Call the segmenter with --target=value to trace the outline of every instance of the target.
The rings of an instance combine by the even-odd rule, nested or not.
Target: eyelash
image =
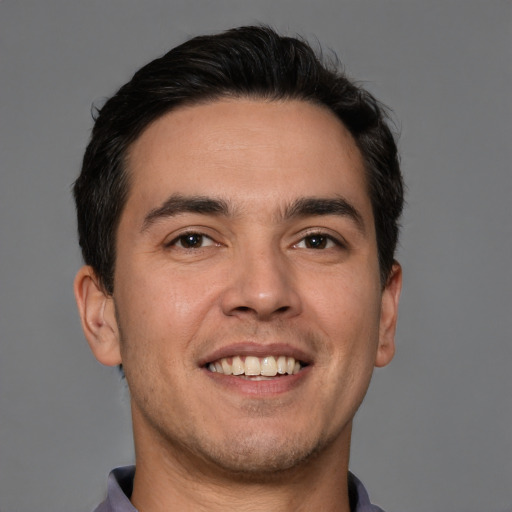
[[[207,247],[220,245],[211,237],[199,231],[191,231],[193,230],[181,233],[169,242],[165,244],[165,248],[177,247],[183,250],[198,250]],[[333,248],[328,246],[329,243],[336,247],[344,248],[346,247],[346,243],[338,238],[321,231],[313,231],[304,235],[297,243],[293,244],[293,248],[303,248],[311,250],[323,250]],[[185,247],[182,242],[188,237],[192,237],[194,236],[199,238],[200,247]],[[301,244],[306,244],[308,239],[310,240],[314,238],[321,239],[319,245],[326,244],[327,246],[313,247],[300,247]],[[205,246],[204,244],[205,239],[209,241]]]
[[[340,239],[321,231],[313,231],[304,235],[298,243],[293,246],[295,248],[299,248],[299,244],[306,243],[306,240],[316,238],[322,239],[322,243],[324,240],[326,244],[332,243],[336,247],[344,248],[347,245]],[[333,247],[305,247],[304,248],[312,250],[322,250],[331,248]]]
[[[188,231],[180,234],[169,242],[165,244],[165,248],[170,248],[174,246],[184,250],[196,250],[200,249],[214,245],[220,245],[214,240],[209,236],[203,233],[196,231]],[[192,236],[199,237],[201,245],[198,247],[187,247],[183,246],[183,241],[188,237],[194,237]],[[210,243],[203,245],[205,239],[209,240]]]

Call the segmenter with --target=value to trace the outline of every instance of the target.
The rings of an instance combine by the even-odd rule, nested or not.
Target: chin
[[[301,467],[320,453],[329,443],[295,436],[291,439],[274,435],[266,435],[259,433],[254,433],[251,437],[245,433],[233,436],[227,441],[218,445],[203,444],[198,451],[210,464],[228,474],[235,475],[241,480],[249,479],[253,481],[264,481],[278,477],[280,473],[287,473]]]

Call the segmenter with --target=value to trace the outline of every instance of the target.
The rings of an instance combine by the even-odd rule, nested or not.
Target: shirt
[[[130,498],[133,487],[133,482],[135,471],[135,466],[125,466],[113,470],[110,474],[108,480],[108,490],[106,500],[97,507],[94,512],[138,512],[131,503]],[[360,480],[350,472],[348,477],[349,497],[351,512],[385,512],[380,508],[371,504],[366,490]]]

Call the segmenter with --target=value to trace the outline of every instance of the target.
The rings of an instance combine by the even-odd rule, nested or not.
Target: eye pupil
[[[320,235],[311,235],[306,238],[306,245],[308,248],[315,249],[321,249],[326,247],[327,241],[327,237]]]
[[[188,248],[196,248],[201,246],[202,245],[203,237],[201,234],[196,234],[192,233],[190,234],[184,235],[180,237],[180,241],[183,247]]]

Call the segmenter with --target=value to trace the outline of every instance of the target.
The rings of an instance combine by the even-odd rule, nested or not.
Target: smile
[[[228,375],[252,377],[273,377],[281,375],[295,375],[306,365],[293,357],[281,355],[277,357],[271,356],[262,357],[250,356],[243,356],[225,357],[210,363],[206,366],[210,372]]]

